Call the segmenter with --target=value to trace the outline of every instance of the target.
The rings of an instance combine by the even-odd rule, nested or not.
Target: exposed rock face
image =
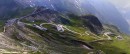
[[[0,40],[1,42],[0,42],[0,52],[1,54],[5,54],[8,53],[11,54],[11,53],[13,54],[13,53],[19,54],[19,53],[25,53],[25,52],[27,53],[26,51],[27,51],[27,49],[21,46],[20,46],[20,43],[19,43],[13,39],[10,38],[6,36],[3,33],[0,33]],[[20,51],[21,51],[21,52]],[[22,52],[23,51],[23,52]]]
[[[98,18],[92,15],[87,15],[89,16],[83,16],[82,19],[86,21],[83,22],[85,22],[85,26],[87,26],[90,30],[92,32],[96,34],[100,34],[102,32],[103,28],[102,24],[101,23],[98,19]]]
[[[18,21],[18,19],[13,19],[8,21],[5,26],[5,32],[4,33],[4,35],[18,42],[20,46],[23,46],[26,47],[28,49],[33,51],[40,51],[37,49],[39,45],[42,45],[44,41],[40,42],[30,36],[33,36],[34,35],[34,36],[40,36],[38,34],[30,30],[28,28],[25,27],[25,24],[23,22]],[[29,43],[27,44],[27,43]],[[30,44],[28,45],[28,44]],[[39,43],[38,42],[39,42]]]

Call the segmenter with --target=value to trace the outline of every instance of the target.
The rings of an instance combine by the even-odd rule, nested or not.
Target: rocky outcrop
[[[84,16],[80,17],[84,20],[84,25],[89,28],[90,31],[96,34],[101,34],[103,30],[103,28],[102,24],[98,19],[97,17],[92,15],[87,15],[89,16]]]

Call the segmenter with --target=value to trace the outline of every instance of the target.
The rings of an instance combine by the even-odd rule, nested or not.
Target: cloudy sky
[[[129,24],[130,24],[130,0],[107,0],[109,1],[115,5],[121,12],[124,16]]]
[[[130,26],[130,0],[108,0],[111,2],[114,4],[115,4],[116,7],[121,10],[121,12],[124,16],[129,24]],[[130,29],[129,28],[129,30],[130,30]]]
[[[126,13],[130,12],[130,0],[107,0],[109,1],[114,4],[115,4],[116,7],[122,11],[122,13],[126,14]]]

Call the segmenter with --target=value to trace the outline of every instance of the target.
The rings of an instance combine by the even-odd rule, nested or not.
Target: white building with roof
[[[64,30],[63,25],[57,24],[59,25],[56,25],[58,31],[63,32],[64,32]]]

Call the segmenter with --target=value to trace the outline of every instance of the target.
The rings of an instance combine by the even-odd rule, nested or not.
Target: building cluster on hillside
[[[111,32],[105,32],[104,35],[107,36],[115,36],[117,35]]]
[[[33,25],[36,29],[37,28],[44,31],[49,30],[46,28],[42,27],[35,24]]]
[[[110,32],[106,32],[102,35],[108,36],[115,37],[119,40],[123,40],[124,39],[123,36],[119,35],[115,35],[117,34]]]
[[[118,40],[123,40],[124,38],[120,35],[116,37]]]

